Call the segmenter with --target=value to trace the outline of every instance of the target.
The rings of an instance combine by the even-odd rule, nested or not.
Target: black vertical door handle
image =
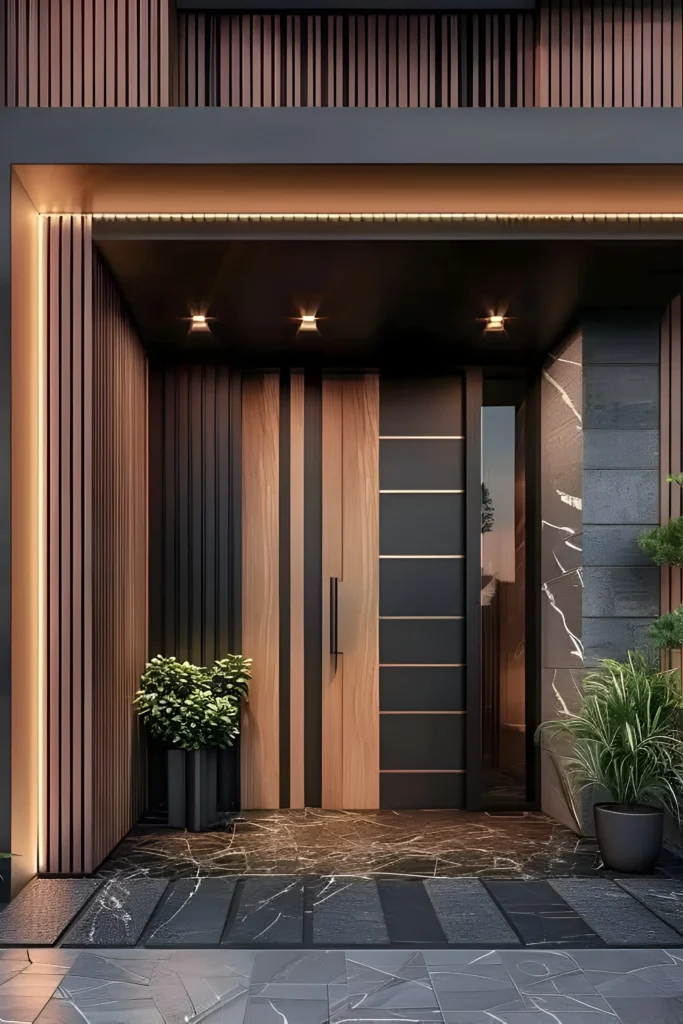
[[[334,660],[334,674],[336,674],[339,654],[338,645],[338,577],[330,577],[329,614],[330,646],[330,653]]]

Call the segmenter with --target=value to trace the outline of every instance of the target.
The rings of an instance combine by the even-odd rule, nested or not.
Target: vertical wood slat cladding
[[[149,652],[207,665],[230,651],[230,546],[231,514],[229,488],[231,469],[230,446],[230,372],[226,366],[170,364],[152,367],[150,375],[149,415],[150,431],[150,534],[149,605],[150,623]]]
[[[318,15],[280,14],[236,15],[180,13],[178,23],[177,92],[180,106],[277,107],[281,106],[390,107],[534,106],[534,23],[533,14],[322,14]]]
[[[5,0],[4,11],[5,58],[2,79],[3,105],[75,107],[110,106],[128,107],[167,106],[169,102],[169,0]]]
[[[677,0],[629,0],[625,2],[587,2],[583,0],[542,0],[537,15],[537,39],[536,104],[542,107],[679,107],[683,105],[683,8]]]
[[[65,216],[48,218],[44,223],[45,237],[47,429],[46,461],[47,597],[47,666],[45,780],[46,806],[46,845],[42,869],[58,873],[88,871],[93,869],[93,847],[91,823],[93,762],[88,722],[92,701],[92,631],[89,618],[92,601],[93,563],[89,532],[92,508],[89,482],[84,475],[89,469],[93,430],[86,398],[92,387],[91,332],[88,314],[91,301],[91,218]]]
[[[662,320],[660,360],[660,522],[664,524],[683,513],[683,489],[675,484],[669,484],[666,479],[667,475],[680,473],[683,469],[683,426],[681,414],[681,395],[683,391],[683,302],[680,294],[669,305]],[[660,609],[662,614],[675,610],[683,603],[683,570],[663,566],[661,572],[661,586]],[[681,665],[681,653],[671,654],[673,664]]]
[[[52,216],[44,220],[46,385],[47,678],[45,748],[46,840],[41,870],[57,873],[90,872],[131,827],[142,807],[144,771],[136,720],[131,705],[146,655],[146,361],[107,272],[93,257],[89,216]]]
[[[93,795],[92,818],[93,865],[99,864],[135,823],[144,809],[146,796],[145,761],[141,725],[131,706],[147,657],[147,359],[109,273],[95,253],[93,281],[92,378],[92,449],[83,465],[84,479],[92,478],[92,523],[84,523],[86,537],[92,532],[92,700],[90,736],[93,752]]]
[[[242,809],[268,809],[280,806],[279,735],[279,493],[279,374],[270,373],[244,378],[242,393],[242,641],[244,653],[253,659],[253,678],[248,702],[243,709],[241,749]]]

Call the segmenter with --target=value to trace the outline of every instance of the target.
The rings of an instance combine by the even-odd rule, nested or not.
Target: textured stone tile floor
[[[677,878],[651,877],[516,879],[511,880],[468,878],[396,879],[350,876],[305,877],[268,875],[247,877],[202,877],[174,879],[123,876],[96,880],[86,892],[83,879],[34,879],[0,914],[0,947],[149,948],[369,948],[526,947],[538,949],[628,947],[683,947],[683,884]]]
[[[14,949],[0,951],[0,1020],[46,1024],[255,1024],[352,1024],[363,1021],[444,1024],[677,1024],[683,1023],[683,955],[680,950],[451,950],[203,950],[116,949],[99,951]]]

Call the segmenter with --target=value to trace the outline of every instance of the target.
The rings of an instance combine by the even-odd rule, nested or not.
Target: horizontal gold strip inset
[[[439,620],[439,621],[446,620],[450,621],[455,620],[464,620],[466,616],[381,616],[380,614],[379,618],[381,621],[408,620],[430,621]]]
[[[459,716],[466,715],[467,711],[441,710],[412,710],[408,711],[396,710],[380,710],[379,715],[455,715]]]
[[[380,769],[380,774],[465,774],[467,770],[461,769],[435,769],[431,770],[417,769]]]
[[[101,212],[92,214],[93,220],[173,221],[226,222],[307,222],[462,222],[466,223],[503,221],[508,222],[524,221],[537,222],[549,221],[572,222],[678,222],[683,221],[683,213],[655,213],[643,212],[619,213],[587,212],[565,213],[500,213],[424,212],[420,213],[398,212],[383,212],[343,213],[321,212],[285,213],[268,212],[214,213],[114,213]]]
[[[465,554],[441,555],[395,555],[381,554],[379,559],[465,559]]]
[[[395,667],[466,667],[465,663],[380,663],[378,668]]]
[[[379,439],[382,440],[465,440],[464,435],[380,435]]]
[[[380,489],[380,494],[464,494],[464,489]]]

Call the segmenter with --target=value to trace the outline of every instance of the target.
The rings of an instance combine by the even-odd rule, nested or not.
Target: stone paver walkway
[[[201,950],[33,950],[15,949],[0,951],[0,1020],[46,1024],[275,1024],[344,1024],[402,1021],[418,1024],[680,1024],[683,1020],[683,956],[679,950],[420,950],[309,951]]]

